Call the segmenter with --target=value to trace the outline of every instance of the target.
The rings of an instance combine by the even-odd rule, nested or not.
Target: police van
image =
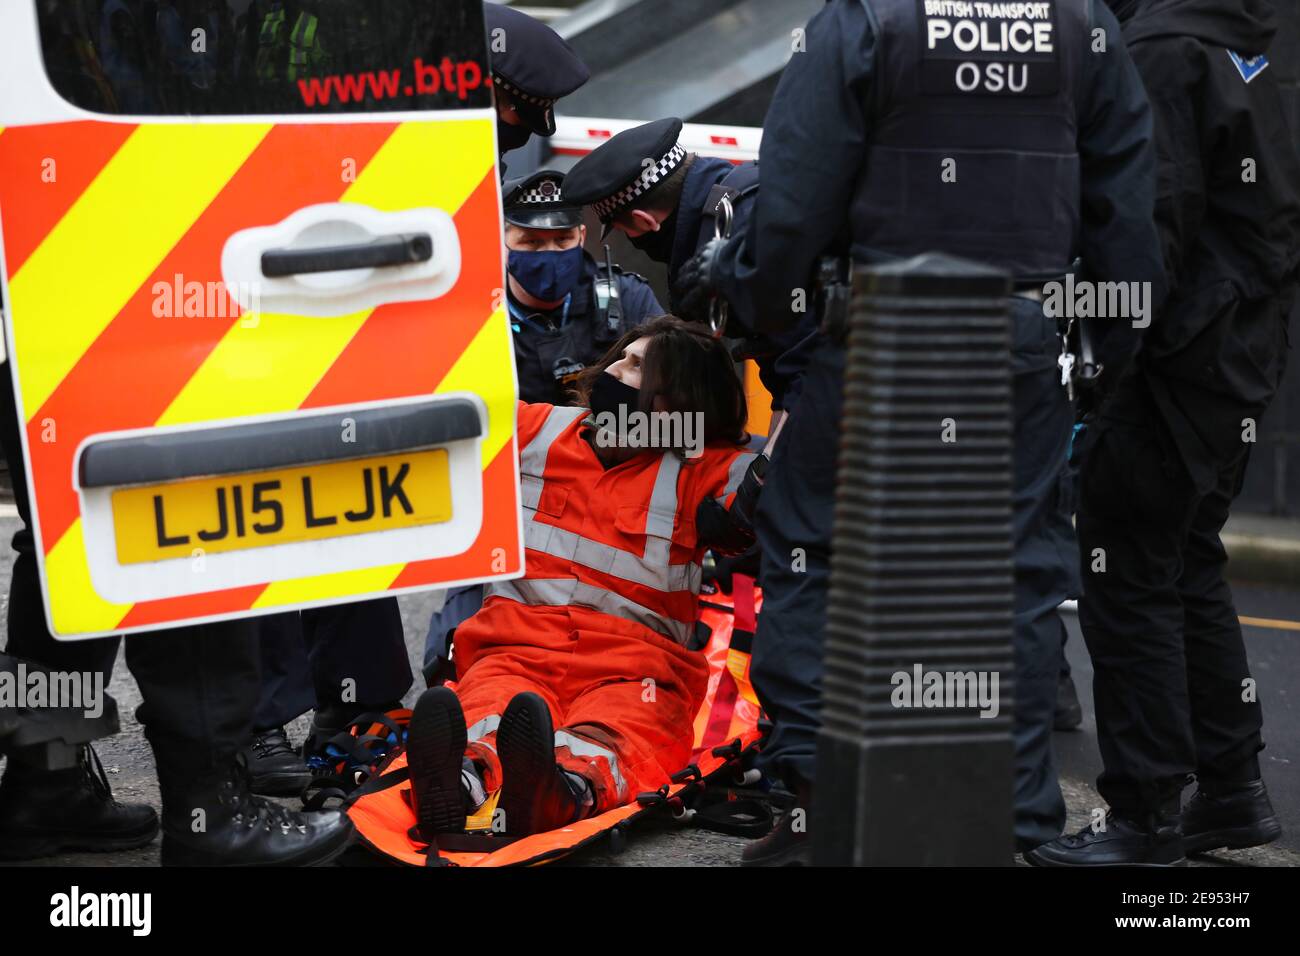
[[[499,179],[483,13],[480,0],[324,0],[160,4],[129,0],[9,0],[0,9],[0,262],[8,353],[47,616],[57,637],[72,639],[253,615],[519,575],[523,564],[514,427],[515,384],[509,326],[504,311]]]

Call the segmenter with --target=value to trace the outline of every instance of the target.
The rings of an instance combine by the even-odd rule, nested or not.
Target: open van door
[[[514,432],[515,381],[509,329],[502,305],[503,259],[494,120],[481,0],[226,0],[210,3],[60,0],[7,0],[0,8],[0,235],[5,323],[47,613],[56,636],[79,638],[330,604],[417,589],[519,576],[522,558]]]

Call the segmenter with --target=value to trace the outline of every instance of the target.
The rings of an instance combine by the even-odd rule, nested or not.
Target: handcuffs
[[[729,196],[724,195],[719,198],[714,225],[714,237],[717,241],[730,239],[734,220],[734,208]],[[724,297],[716,295],[710,300],[709,313],[709,328],[714,338],[720,338],[727,323],[730,308]]]

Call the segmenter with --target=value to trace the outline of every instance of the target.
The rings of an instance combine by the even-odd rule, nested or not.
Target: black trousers
[[[223,770],[248,737],[257,700],[258,677],[257,638],[251,621],[233,621],[133,635],[126,640],[126,662],[139,686],[143,702],[136,712],[155,755],[165,811],[170,803],[183,812],[194,781]],[[0,439],[13,481],[16,502],[23,526],[12,539],[16,554],[9,596],[7,652],[57,670],[99,671],[110,678],[121,639],[116,637],[71,642],[54,640],[48,625],[41,596],[17,416],[8,363],[0,364]]]
[[[751,677],[762,705],[774,725],[757,764],[766,773],[781,778],[790,789],[815,779],[816,743],[819,730],[824,639],[829,591],[834,500],[845,365],[845,350],[823,339],[815,351],[771,459],[755,520],[760,552],[760,580],[764,595],[751,658]]]
[[[258,620],[262,675],[254,727],[259,731],[280,727],[312,708],[325,713],[328,726],[339,726],[366,710],[381,709],[400,701],[412,684],[413,677],[397,598],[393,597],[268,616]]]
[[[1013,517],[1015,572],[1014,662],[1015,831],[1019,847],[1028,849],[1058,837],[1065,824],[1065,807],[1050,746],[1064,630],[1056,607],[1079,590],[1077,552],[1070,520],[1072,486],[1066,464],[1073,417],[1056,365],[1059,343],[1054,324],[1035,303],[1016,298],[1013,311],[1014,432]],[[752,656],[753,684],[774,727],[759,765],[794,786],[797,779],[814,781],[834,505],[834,492],[845,361],[844,350],[823,339],[811,361],[772,460],[756,517],[762,560],[760,575],[765,594]]]
[[[1218,463],[1218,483],[1206,493],[1197,492],[1140,378],[1126,384],[1098,423],[1083,465],[1078,523],[1085,592],[1079,615],[1095,673],[1093,685],[1099,743],[1104,766],[1097,788],[1112,808],[1138,818],[1171,805],[1194,772],[1206,789],[1259,778],[1262,714],[1252,687],[1241,629],[1224,569],[1227,557],[1219,535],[1244,478],[1248,445],[1233,459]]]

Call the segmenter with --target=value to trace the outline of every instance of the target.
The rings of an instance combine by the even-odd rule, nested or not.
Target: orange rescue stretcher
[[[651,815],[669,813],[681,820],[690,819],[708,796],[713,810],[699,809],[699,821],[723,832],[759,835],[770,825],[770,812],[765,803],[746,798],[737,788],[746,780],[742,765],[759,742],[761,710],[749,679],[750,649],[762,595],[751,578],[735,575],[732,594],[703,594],[700,599],[700,620],[711,632],[703,651],[710,667],[705,699],[695,719],[693,760],[657,792],[641,794],[629,804],[551,831],[515,838],[493,832],[495,794],[467,823],[466,834],[441,834],[436,848],[421,840],[417,833],[404,747],[396,747],[343,804],[355,825],[361,845],[392,863],[413,866],[503,866],[536,865],[556,860],[605,837],[617,852],[630,825]]]

